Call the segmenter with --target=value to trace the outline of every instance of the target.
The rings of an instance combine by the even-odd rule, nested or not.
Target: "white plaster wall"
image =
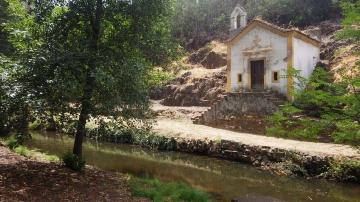
[[[287,68],[287,38],[274,33],[266,29],[260,27],[256,27],[244,36],[235,44],[231,48],[231,88],[232,92],[237,92],[241,89],[249,89],[250,87],[251,81],[249,65],[249,60],[253,60],[266,58],[265,65],[265,88],[270,89],[276,90],[281,93],[286,94],[287,92],[287,78],[280,78],[280,83],[272,83],[272,71],[278,71],[280,75],[284,75]],[[243,51],[247,48],[251,48],[255,45],[254,41],[256,38],[257,35],[261,40],[258,44],[262,47],[270,47],[273,49],[268,52],[263,52],[249,56],[244,55]],[[242,83],[238,83],[238,75],[240,72],[242,75]]]
[[[308,43],[304,42],[304,41],[297,38],[293,38],[294,58],[294,68],[298,70],[300,70],[300,75],[303,77],[308,79],[311,75],[317,63],[319,62],[320,58],[320,48]],[[298,81],[295,81],[296,88],[299,89],[300,85],[297,85]]]

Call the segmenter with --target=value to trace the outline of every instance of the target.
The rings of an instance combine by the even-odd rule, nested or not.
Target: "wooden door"
[[[251,88],[254,90],[263,90],[264,88],[264,72],[265,74],[264,67],[264,60],[260,60],[256,61],[251,61]]]

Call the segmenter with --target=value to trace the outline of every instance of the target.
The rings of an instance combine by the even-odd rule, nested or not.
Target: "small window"
[[[242,74],[238,74],[238,82],[241,83],[242,81]]]
[[[239,14],[236,18],[236,29],[240,28],[241,22],[241,17]]]
[[[279,73],[276,71],[274,71],[273,74],[273,79],[272,79],[274,83],[279,82]]]

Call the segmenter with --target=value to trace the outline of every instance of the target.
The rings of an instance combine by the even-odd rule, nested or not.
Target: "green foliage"
[[[177,0],[176,3],[172,29],[174,37],[179,38],[183,45],[188,49],[198,49],[211,40],[216,39],[226,39],[230,23],[230,15],[236,4],[240,3],[247,11],[250,20],[257,16],[261,16],[265,19],[273,23],[287,26],[291,25],[304,27],[309,25],[313,25],[322,21],[330,19],[332,14],[337,12],[339,7],[338,2],[331,0],[305,0],[301,1],[295,0],[228,0],[200,0],[196,1],[182,0]]]
[[[8,9],[9,5],[8,1],[4,0],[0,0],[0,55],[5,54],[7,55],[12,52],[13,47],[12,46],[8,39],[9,35],[9,31],[6,28],[6,24],[10,22],[12,17]]]
[[[51,162],[59,162],[60,160],[58,156],[46,154],[47,153],[38,152],[40,151],[30,149],[23,145],[19,143],[15,136],[10,136],[10,137],[5,139],[5,145],[15,152],[16,153],[23,156],[30,158],[44,160]]]
[[[23,145],[25,141],[31,139],[31,135],[30,134],[26,132],[27,133],[16,133],[15,136],[14,136],[17,141],[20,145]]]
[[[6,39],[14,48],[13,57],[4,57],[0,55],[1,86],[0,91],[1,100],[0,105],[1,114],[0,123],[1,132],[19,128],[23,134],[28,126],[27,122],[35,119],[47,124],[54,129],[62,128],[70,130],[74,128],[72,124],[68,127],[68,123],[75,123],[78,136],[83,135],[86,122],[92,117],[104,116],[119,117],[125,120],[121,123],[125,125],[133,119],[145,120],[150,117],[148,92],[153,81],[149,81],[149,73],[153,65],[160,65],[169,62],[178,56],[179,47],[176,41],[171,37],[170,23],[174,9],[172,0],[156,0],[149,2],[141,0],[127,1],[101,0],[77,1],[38,1],[29,3],[31,9],[20,0],[4,0],[6,7],[0,7],[6,10],[6,15],[11,14],[11,21],[5,25],[7,35]],[[155,83],[163,78],[155,78]],[[23,115],[17,112],[27,112]],[[17,109],[14,113],[11,109]]]
[[[342,5],[343,15],[345,16],[342,22],[344,29],[337,35],[341,38],[350,39],[358,43],[360,40],[360,2],[359,0],[356,0],[352,1],[342,1],[341,7]]]
[[[359,95],[355,93],[358,85],[356,79],[349,79],[339,83],[333,83],[331,73],[321,68],[316,68],[303,90],[295,93],[295,101],[282,107],[280,111],[268,118],[269,128],[266,129],[268,135],[293,138],[315,140],[323,138],[331,139],[338,143],[348,143],[358,145],[360,144],[359,137],[360,132],[359,116],[360,112],[359,108],[360,102]]]
[[[336,10],[337,6],[337,3],[331,0],[319,0],[315,1],[311,0],[305,0],[301,1],[293,0],[264,0],[256,1],[254,0],[247,3],[247,7],[249,7],[250,14],[255,15],[260,15],[267,20],[274,23],[279,24],[289,25],[289,24],[302,27],[320,22],[326,20],[328,20],[331,16],[332,11]]]
[[[80,171],[85,167],[86,161],[81,157],[70,152],[66,152],[62,157],[62,159],[61,159],[65,166],[75,171]]]
[[[41,121],[37,120],[34,121],[30,123],[29,124],[29,128],[28,126],[29,130],[39,130],[43,127]]]
[[[296,138],[305,139],[316,140],[319,136],[320,135],[324,134],[325,131],[327,127],[327,125],[325,122],[317,120],[315,120],[307,118],[302,118],[304,119],[297,120],[295,129],[290,132],[291,134],[288,136],[298,137]]]
[[[341,143],[342,142],[350,142],[356,145],[360,145],[360,127],[359,123],[353,120],[347,119],[343,120],[342,120],[335,123],[337,129],[332,135],[333,139],[334,137],[335,142]]]
[[[272,126],[266,130],[268,134],[272,135],[305,139],[316,139],[324,137],[331,139],[335,142],[340,143],[347,143],[356,145],[360,145],[360,96],[359,92],[360,86],[360,78],[353,78],[343,75],[342,82],[334,83],[331,73],[321,68],[317,68],[308,81],[304,80],[303,90],[294,93],[295,101],[291,104],[302,112],[294,115],[286,113],[287,108],[282,108],[281,111],[269,118],[269,122]],[[339,34],[339,37],[353,40],[355,44],[360,42],[359,28],[360,16],[360,0],[353,1],[343,1],[342,6],[344,13],[344,18],[343,22],[344,28]],[[353,68],[359,68],[359,63]],[[298,74],[292,75],[297,78]]]
[[[197,1],[181,0],[177,0],[176,2],[174,19],[173,17],[172,22],[172,30],[174,37],[180,39],[181,43],[188,49],[196,49],[201,47],[211,40],[211,39],[216,37],[225,38],[228,30],[230,19],[229,17],[233,9],[237,2],[236,0],[229,0],[225,1],[219,0],[201,0]]]
[[[149,198],[156,202],[168,201],[179,202],[181,201],[198,202],[212,201],[210,197],[207,193],[194,189],[185,184],[181,183],[172,182],[166,183],[167,182],[162,182],[156,179],[155,179],[130,178],[130,186],[135,197],[136,196]]]
[[[277,125],[273,125],[270,127],[266,128],[266,134],[270,136],[281,137],[285,138],[288,137],[289,134],[288,131],[281,126]]]
[[[332,162],[330,169],[327,174],[327,175],[344,182],[353,182],[357,183],[360,182],[360,161],[356,161],[345,159],[344,160],[336,161]]]
[[[26,156],[25,157],[29,156],[29,151],[26,147],[22,146],[18,146],[14,148],[13,148],[15,152],[16,153],[22,156]]]
[[[150,133],[152,122],[150,121],[143,121],[135,120],[127,121],[123,119],[111,119],[109,118],[101,119],[102,118],[95,120],[87,125],[86,130],[87,137],[92,139],[101,140],[118,143],[132,143],[136,144],[142,137],[146,136]]]
[[[32,137],[28,134],[16,133],[18,134],[13,135],[8,138],[7,139],[5,144],[11,149],[14,149],[19,146],[23,145],[25,141],[31,138]]]
[[[19,146],[21,145],[15,137],[12,136],[8,139],[7,139],[5,143],[7,147],[11,148],[9,149],[14,149]]]
[[[149,85],[152,87],[162,86],[163,85],[174,78],[174,75],[168,72],[159,69],[155,69],[151,71],[150,70],[149,77]]]

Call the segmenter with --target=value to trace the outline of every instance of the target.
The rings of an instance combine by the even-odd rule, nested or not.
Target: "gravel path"
[[[350,146],[346,145],[323,143],[308,142],[284,139],[244,133],[236,132],[200,125],[193,124],[190,120],[182,119],[159,119],[157,124],[154,129],[154,130],[160,134],[173,137],[179,137],[193,139],[227,140],[232,141],[240,142],[244,144],[256,146],[267,146],[273,148],[285,149],[290,151],[294,151],[308,154],[320,156],[343,157],[358,159],[360,159],[360,150]]]

